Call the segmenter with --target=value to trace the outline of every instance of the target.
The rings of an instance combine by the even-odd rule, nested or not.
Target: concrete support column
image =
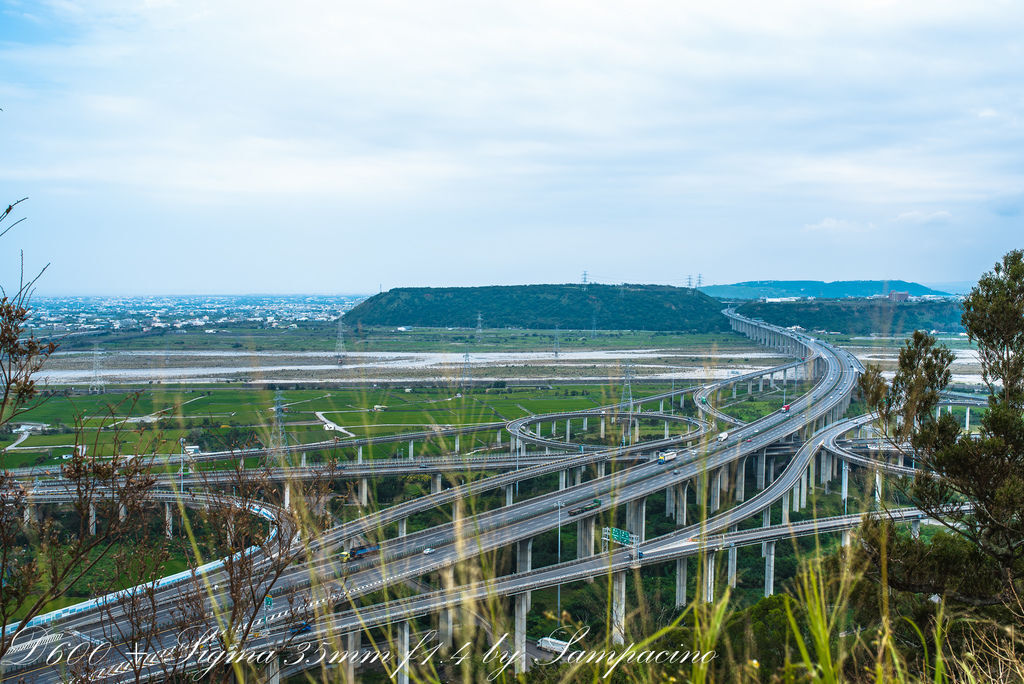
[[[408,518],[401,518],[398,522],[398,537],[403,537],[407,536],[407,524]]]
[[[921,519],[914,519],[911,523],[911,534],[914,539],[919,539],[920,537]]]
[[[758,492],[765,488],[765,466],[766,452],[763,448],[755,457],[755,485]]]
[[[717,469],[712,477],[710,484],[710,488],[709,511],[713,513],[719,510],[720,506],[720,499],[722,483],[722,469]]]
[[[516,569],[517,573],[523,573],[531,571],[532,567],[532,549],[533,539],[519,541],[516,546],[517,550],[517,558]]]
[[[571,434],[571,419],[566,418],[565,435],[565,442],[568,443],[570,442]]]
[[[881,490],[882,486],[881,473],[876,470],[875,473],[875,500],[876,504],[880,504],[881,498]]]
[[[502,443],[502,430],[499,429],[496,433],[496,445],[501,447]]]
[[[573,478],[574,486],[578,486],[582,484],[583,478],[583,467],[576,467],[573,472]]]
[[[735,399],[737,398],[737,386],[735,382],[731,384],[731,390],[732,398]]]
[[[166,501],[165,506],[165,535],[169,540],[173,534],[173,521],[171,503]]]
[[[808,494],[809,480],[809,471],[805,468],[801,475],[800,482],[800,510],[806,507]]]
[[[400,664],[395,674],[396,684],[409,684],[409,669],[408,664],[409,660],[410,636],[410,626],[408,620],[403,620],[396,625],[398,630],[397,641],[398,658]]]
[[[127,517],[127,508],[123,503],[119,503],[119,520],[122,524],[126,521]]]
[[[737,585],[737,548],[733,546],[728,549],[727,577],[728,579],[728,586],[734,589]]]
[[[708,551],[704,557],[704,581],[703,600],[708,603],[713,602],[714,598],[715,570],[715,557],[714,552]]]
[[[284,500],[284,508],[288,511],[291,507],[291,488],[290,483],[286,482],[284,486],[284,494],[283,492]]]
[[[357,464],[362,464],[363,462],[363,447],[358,445],[357,450]]]
[[[594,555],[595,528],[596,522],[596,516],[589,516],[577,520],[577,559],[587,558]]]
[[[775,547],[775,541],[769,541],[765,543],[765,563],[764,586],[764,596],[767,597],[774,595]]]
[[[735,498],[737,502],[743,502],[745,498],[745,476],[747,457],[742,457],[738,463]]]
[[[264,680],[266,684],[280,684],[281,680],[280,671],[280,658],[275,657],[267,664],[265,669]]]
[[[95,535],[97,530],[96,511],[96,507],[95,503],[90,503],[88,513],[89,519],[88,526],[90,535]]]
[[[563,470],[559,470],[559,482],[558,489],[562,490],[566,489],[567,485],[567,471]]]
[[[676,527],[685,526],[687,521],[687,501],[689,480],[681,485],[676,485],[676,492],[674,497],[674,501],[676,508],[675,517]]]
[[[410,440],[409,443],[408,452],[408,456],[409,460],[413,460],[414,458],[414,440]]]
[[[676,558],[676,579],[675,606],[677,609],[685,607],[687,604],[686,590],[687,592],[687,572],[688,568],[687,557]]]
[[[849,547],[851,542],[851,530],[847,529],[842,531],[842,547]]]
[[[675,503],[675,486],[671,485],[665,489],[665,518],[674,518],[676,510]]]
[[[588,429],[588,417],[584,416],[582,420],[582,431],[585,433]]]
[[[628,502],[627,507],[627,523],[629,531],[639,536],[642,543],[645,539],[646,497]]]
[[[304,468],[305,468],[307,464],[306,454],[304,451],[301,455],[300,460],[300,466]]]
[[[514,639],[513,648],[515,655],[514,669],[517,674],[525,673],[527,669],[526,630],[527,614],[529,610],[529,597],[527,593],[514,595]]]
[[[603,416],[600,420],[600,437],[602,440],[605,438],[606,428],[606,420]]]
[[[849,480],[849,464],[844,460],[842,464],[841,494],[841,499],[844,503],[848,498]]]
[[[348,684],[356,684],[355,672],[357,655],[361,650],[361,631],[355,631],[346,634],[346,651],[351,655],[349,659],[346,659],[345,668],[345,682]]]
[[[967,405],[966,409],[965,432],[969,434],[971,428],[970,424],[971,412],[971,407]]]
[[[625,633],[625,584],[626,576],[625,571],[613,572],[612,581],[612,641],[613,645],[624,645]]]
[[[454,451],[456,454],[460,453],[460,435],[456,433],[455,437],[454,446]]]
[[[505,486],[505,506],[508,507],[512,506],[514,501],[513,497],[514,485],[510,484]]]
[[[443,486],[442,477],[443,476],[439,473],[431,475],[431,493],[434,494],[441,492]]]
[[[597,464],[597,478],[601,478],[605,477],[606,473],[606,462],[602,461]]]
[[[790,491],[785,491],[782,496],[782,524],[788,524],[790,521]]]
[[[669,436],[669,429],[670,431],[669,421],[665,421],[664,424],[664,439],[668,440]]]
[[[661,399],[659,403],[659,413],[664,413],[664,399]]]
[[[450,650],[453,644],[454,630],[453,618],[454,608],[441,608],[438,614],[438,632],[439,642],[445,650]]]
[[[359,482],[358,493],[359,505],[365,508],[368,504],[368,478],[362,477]]]

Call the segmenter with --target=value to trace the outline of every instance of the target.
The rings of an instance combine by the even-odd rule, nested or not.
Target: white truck
[[[729,432],[720,432],[717,438],[717,442],[723,442],[727,440],[729,436]]]

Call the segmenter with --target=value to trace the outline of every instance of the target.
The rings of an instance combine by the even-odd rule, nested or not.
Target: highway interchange
[[[773,506],[784,506],[783,520],[823,467],[834,473],[836,459],[871,467],[876,462],[837,445],[837,439],[863,424],[865,419],[841,420],[862,367],[852,355],[811,337],[726,313],[740,332],[775,335],[787,351],[800,350],[800,358],[767,372],[800,370],[816,379],[809,391],[791,402],[789,412],[777,412],[743,425],[709,404],[696,404],[709,417],[733,424],[724,440],[715,442],[708,422],[662,413],[627,414],[647,420],[682,423],[685,433],[609,449],[584,445],[579,453],[543,454],[526,452],[527,444],[551,450],[576,446],[540,436],[539,423],[554,420],[602,419],[609,411],[626,413],[627,407],[530,417],[505,424],[511,440],[509,453],[498,458],[419,459],[429,473],[471,468],[511,470],[404,502],[330,529],[309,544],[307,559],[285,573],[269,593],[302,604],[303,609],[275,613],[257,644],[279,644],[293,640],[289,627],[315,610],[310,635],[358,633],[371,627],[401,622],[407,640],[407,619],[453,609],[461,602],[495,596],[514,596],[517,614],[529,607],[528,591],[607,574],[617,576],[631,568],[696,556],[714,559],[714,551],[777,541],[800,535],[847,530],[857,525],[860,516],[847,516],[732,531],[740,522],[761,516]],[[502,547],[516,546],[520,553],[533,537],[569,522],[564,509],[597,499],[600,503],[587,517],[620,507],[629,509],[644,557],[638,559],[633,548],[602,554],[584,550],[577,559],[533,570],[528,561],[513,574],[459,587],[458,593],[439,590],[351,611],[351,602],[381,589],[447,571],[459,562]],[[490,490],[504,490],[507,505],[473,515],[465,514],[426,530],[382,540],[380,553],[364,560],[341,564],[336,553],[347,543],[420,512],[459,503]],[[709,516],[657,538],[643,539],[643,500],[666,489],[684,497],[690,489],[707,508]],[[514,484],[557,472],[572,472],[593,465],[597,476],[548,494],[514,502]],[[101,641],[111,634],[111,616],[96,609],[60,621],[51,627]],[[732,384],[757,380],[765,370],[643,399],[643,404],[690,393],[695,403]],[[769,472],[763,455],[768,446],[808,435],[792,459],[777,472]],[[35,665],[5,673],[3,682],[30,674],[31,681],[61,681],[61,668]],[[346,465],[345,477],[408,471],[407,463]],[[758,470],[756,491],[744,501],[742,474],[751,458]],[[716,492],[732,478],[737,503],[719,512]],[[156,619],[168,621],[177,588],[173,584],[160,592],[159,599],[167,608]],[[664,449],[680,449],[680,458],[660,464],[648,456]],[[524,635],[516,631],[517,669],[526,667]],[[633,464],[604,476],[604,465],[617,458]],[[917,511],[900,511],[897,516],[908,520],[921,518]],[[222,604],[226,596],[211,590],[212,598]],[[395,442],[413,438],[408,434],[388,437]],[[292,468],[294,476],[318,468]],[[217,571],[210,571],[209,584],[218,584]],[[47,495],[46,483],[39,481],[39,496]],[[309,451],[308,445],[296,445],[292,451]],[[408,673],[400,670],[394,674],[401,681]]]

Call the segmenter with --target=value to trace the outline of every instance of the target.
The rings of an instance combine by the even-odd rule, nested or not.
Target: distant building
[[[903,291],[889,291],[888,296],[889,300],[895,302],[904,302],[908,301],[909,296],[909,292]]]

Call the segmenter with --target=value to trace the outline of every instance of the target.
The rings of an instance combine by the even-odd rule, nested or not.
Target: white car
[[[423,552],[424,555],[428,555],[434,553],[435,551],[436,550],[432,547],[427,547]]]

